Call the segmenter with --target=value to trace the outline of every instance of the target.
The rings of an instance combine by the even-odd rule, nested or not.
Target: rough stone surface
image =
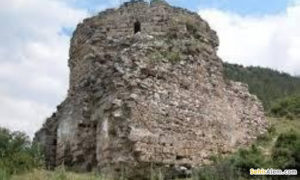
[[[40,143],[45,147],[47,166],[51,168],[63,164],[77,169],[86,171],[96,168],[105,173],[116,175],[125,172],[129,178],[145,177],[151,167],[161,167],[169,170],[173,169],[187,170],[209,162],[210,156],[217,153],[228,154],[241,147],[251,144],[256,137],[266,131],[267,126],[262,106],[256,96],[249,94],[247,86],[241,83],[223,80],[223,68],[221,59],[216,55],[218,40],[216,34],[199,15],[180,8],[174,8],[165,3],[159,2],[150,4],[139,1],[138,2],[126,3],[117,9],[109,9],[100,13],[96,16],[87,19],[77,27],[71,42],[69,65],[70,69],[70,88],[66,100],[57,108],[57,112],[47,120],[41,130],[36,133],[35,141]]]

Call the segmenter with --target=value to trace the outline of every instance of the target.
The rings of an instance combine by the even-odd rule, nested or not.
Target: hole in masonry
[[[141,31],[141,23],[138,21],[137,20],[134,24],[134,32],[135,34]]]

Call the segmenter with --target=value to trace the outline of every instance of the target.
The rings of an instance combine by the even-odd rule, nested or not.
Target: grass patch
[[[181,58],[180,57],[180,53],[179,52],[171,51],[172,52],[167,52],[165,56],[169,61],[169,62],[174,63],[175,63],[179,62]]]
[[[150,57],[150,63],[155,64],[164,60],[167,62],[171,62],[170,63],[174,64],[180,61],[181,59],[180,54],[181,56],[181,53],[177,51],[168,51],[161,53],[157,51],[155,51],[151,53],[149,57]]]

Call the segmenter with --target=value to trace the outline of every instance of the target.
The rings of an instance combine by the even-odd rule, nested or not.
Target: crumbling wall
[[[262,106],[258,99],[249,93],[246,85],[234,82],[225,82],[223,78],[223,67],[221,59],[217,57],[216,50],[219,42],[215,32],[210,29],[209,25],[196,14],[183,9],[172,7],[165,3],[155,3],[151,5],[143,2],[125,3],[120,8],[106,10],[78,25],[71,42],[69,66],[70,70],[70,87],[67,100],[60,106],[55,116],[47,120],[43,128],[36,135],[36,140],[40,142],[50,151],[46,153],[47,161],[53,166],[64,164],[79,170],[90,170],[97,167],[101,172],[118,176],[120,173],[124,173],[133,179],[148,174],[151,167],[155,166],[162,167],[168,170],[183,166],[187,169],[211,162],[209,156],[217,153],[228,154],[241,147],[251,144],[256,137],[265,132],[267,126]],[[141,27],[140,32],[135,32],[135,22],[140,22]]]
[[[42,128],[36,133],[33,141],[42,145],[42,151],[44,152],[45,158],[45,162],[46,168],[50,169],[54,169],[52,168],[56,167],[56,158],[57,138],[57,125],[58,119],[57,121],[56,113],[53,113],[52,117],[48,118]]]

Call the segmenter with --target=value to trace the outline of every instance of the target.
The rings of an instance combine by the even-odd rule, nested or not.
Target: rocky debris
[[[249,93],[246,85],[236,82],[225,82],[223,78],[223,68],[221,59],[216,55],[218,40],[216,34],[199,15],[180,8],[175,8],[165,3],[155,3],[149,4],[142,1],[126,3],[119,8],[106,10],[78,25],[71,42],[69,66],[70,70],[70,87],[67,98],[58,108],[56,113],[48,119],[41,130],[36,133],[35,141],[39,142],[45,147],[47,166],[52,167],[64,164],[75,169],[88,171],[96,168],[102,172],[116,177],[122,173],[130,179],[147,179],[151,166],[163,169],[166,173],[175,171],[179,175],[189,176],[190,169],[210,162],[210,156],[217,153],[228,154],[241,147],[251,144],[258,136],[266,131],[267,125],[262,105],[257,98]]]

